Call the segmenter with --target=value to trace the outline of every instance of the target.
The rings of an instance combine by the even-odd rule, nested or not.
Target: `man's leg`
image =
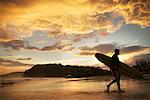
[[[120,80],[118,78],[117,81],[118,90],[121,91],[120,84]]]
[[[109,93],[109,88],[113,83],[117,82],[116,72],[115,71],[111,72],[113,73],[114,78],[107,86],[107,90]]]
[[[120,73],[118,71],[116,75],[117,82],[118,90],[121,91],[120,84]]]
[[[116,82],[117,82],[117,78],[115,77],[116,78],[112,80],[107,86],[107,90],[109,93],[109,89],[112,84]]]
[[[113,83],[117,82],[117,79],[116,78],[112,80],[107,86],[111,86]]]

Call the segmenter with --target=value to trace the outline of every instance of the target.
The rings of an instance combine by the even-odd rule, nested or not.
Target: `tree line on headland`
[[[28,77],[83,77],[94,76],[111,75],[111,72],[106,70],[104,70],[99,67],[83,66],[76,66],[70,65],[54,64],[36,64],[38,65],[34,65],[31,69],[25,71],[23,75],[23,76]],[[150,60],[138,60],[134,66],[131,67],[134,68],[138,70],[143,74],[149,74],[150,72]]]
[[[31,69],[25,71],[23,75],[23,76],[28,77],[82,77],[95,76],[108,75],[112,74],[109,71],[101,69],[100,67],[96,67],[84,66],[74,66],[70,65],[54,64],[36,64],[38,65],[34,65]]]

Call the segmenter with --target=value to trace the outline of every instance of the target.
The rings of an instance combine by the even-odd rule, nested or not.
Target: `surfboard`
[[[137,70],[131,67],[124,63],[120,62],[119,63],[119,69],[120,73],[128,77],[135,79],[144,79],[144,78],[141,73]],[[96,52],[95,56],[98,60],[110,68],[113,67],[113,63],[112,65],[113,61],[112,58],[103,54],[97,53]]]

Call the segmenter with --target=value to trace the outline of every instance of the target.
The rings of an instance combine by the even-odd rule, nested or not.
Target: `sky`
[[[120,49],[121,54],[119,55],[120,61],[131,65],[135,64],[136,60],[141,59],[150,59],[150,7],[150,0],[0,0],[0,74],[18,71],[24,71],[30,68],[35,64],[60,63],[64,65],[71,65],[94,66],[100,66],[107,69],[107,67],[102,65],[93,55],[98,52],[105,54],[111,57],[113,54],[115,48]]]

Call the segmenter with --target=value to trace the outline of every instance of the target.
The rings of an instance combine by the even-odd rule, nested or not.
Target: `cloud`
[[[43,51],[56,50],[66,50],[66,49],[70,50],[74,49],[74,44],[82,41],[80,40],[87,39],[93,37],[93,31],[99,31],[100,36],[105,36],[118,30],[127,24],[135,24],[146,27],[150,27],[149,14],[149,1],[147,0],[133,1],[135,0],[72,0],[35,0],[0,0],[2,1],[0,5],[1,12],[0,21],[0,46],[13,49],[13,50],[17,50],[26,49]],[[84,47],[89,50],[93,50],[98,51],[104,53],[113,52],[115,45],[108,44],[106,45],[102,44],[96,47]],[[131,52],[126,49],[132,49],[127,47],[121,49],[125,52]],[[86,51],[85,49],[83,55]]]
[[[32,66],[32,64],[26,64],[16,61],[7,60],[2,58],[0,58],[0,65],[2,66],[11,67],[16,66],[14,67],[19,66]]]
[[[64,48],[66,46],[60,45],[60,43],[57,43],[51,46],[48,46],[44,47],[41,49],[39,50],[43,51],[47,51],[56,50],[60,50]]]
[[[28,69],[32,67],[34,65],[32,64],[28,64],[22,63],[17,61],[7,60],[3,58],[0,58],[0,74],[4,74],[12,72],[23,72]]]
[[[106,53],[113,52],[116,47],[116,45],[114,44],[99,44],[93,47],[90,47],[86,46],[78,48],[82,51],[94,51],[102,53]]]
[[[88,33],[80,34],[72,34],[73,40],[73,42],[78,42],[82,40],[82,39],[86,39],[94,37],[92,36],[96,34],[93,34],[93,32],[86,32]]]
[[[9,48],[16,50],[20,50],[21,48],[25,48],[26,46],[25,47],[25,42],[21,40],[10,40],[12,41],[0,42],[0,46],[2,47]]]
[[[84,35],[78,35],[74,37],[74,35],[71,35],[71,40],[68,40],[68,38],[62,37],[65,38],[60,41],[56,41],[54,44],[50,45],[43,45],[42,48],[39,48],[33,45],[33,46],[30,45],[28,41],[18,40],[14,40],[2,42],[0,42],[0,47],[3,47],[8,49],[8,50],[12,49],[13,50],[23,50],[21,49],[30,50],[47,51],[59,50],[66,51],[70,51],[75,50],[75,46],[74,48],[73,43],[78,42],[79,42],[81,38],[82,39],[92,36],[91,35],[91,34],[84,37]],[[111,43],[113,44],[99,44],[95,46],[91,47],[87,46],[82,46],[78,48],[81,52],[79,53],[82,55],[90,55],[90,54],[92,55],[97,52],[104,53],[113,53],[114,51],[114,49],[119,48],[121,53],[121,54],[128,53],[136,52],[144,50],[149,48],[150,47],[138,46],[133,46],[123,47],[118,45],[114,43],[115,44]],[[76,40],[77,38],[78,40]]]
[[[29,60],[33,59],[29,57],[27,58],[19,58],[16,60]]]
[[[11,24],[7,24],[7,26],[5,28],[1,26],[1,21],[0,24],[0,42],[3,41],[15,40],[18,39],[18,40],[21,39],[31,36],[31,33],[33,33],[28,31],[29,29],[29,27],[17,25]]]
[[[78,54],[82,56],[83,55],[84,56],[88,56],[95,55],[96,52],[92,51],[93,52],[89,51],[82,51]]]
[[[147,48],[148,48],[150,47],[137,46],[127,46],[129,47],[124,47],[119,50],[123,53],[129,53],[141,51]]]
[[[150,56],[149,51],[148,53],[144,53],[139,55],[134,55],[136,56],[131,57],[124,61],[125,62],[132,65],[135,65],[137,61],[141,61],[142,60],[148,62],[149,62],[150,58]]]
[[[62,42],[64,41],[58,42],[57,42],[49,46],[44,46],[44,44],[42,48],[39,48],[33,45],[33,46],[30,45],[28,41],[18,40],[12,40],[10,41],[0,42],[0,47],[5,48],[7,49],[5,50],[11,52],[11,50],[23,50],[21,49],[28,50],[32,50],[45,51],[60,50],[62,50],[68,46],[70,46],[70,44],[66,44]]]
[[[30,46],[38,48],[43,48],[43,47],[52,45],[56,43],[57,42],[55,38],[53,38],[49,37],[49,33],[45,30],[37,30],[33,31],[31,36],[23,39],[25,40],[23,41],[27,41],[28,42]]]
[[[32,5],[33,1],[34,0],[27,1],[29,0],[20,0],[22,1],[18,0],[1,0],[1,5],[3,6],[7,6],[5,7],[10,6],[23,7],[25,6]]]
[[[100,33],[101,36],[107,36],[109,33],[105,30],[101,30]]]
[[[10,41],[6,41],[0,42],[0,47],[8,49],[5,51],[9,51],[10,52],[12,50],[20,50],[24,49],[31,50],[41,50],[39,48],[31,46],[30,45],[27,41],[19,40],[8,40]]]
[[[142,60],[140,59],[145,60],[147,60],[145,61],[150,60],[150,53],[146,53],[148,54],[143,54],[136,56],[133,57],[137,60]]]
[[[79,55],[93,55],[97,52],[106,54],[107,53],[113,53],[115,49],[118,49],[116,48],[120,49],[120,53],[122,54],[131,53],[142,51],[148,49],[150,49],[150,47],[137,46],[133,46],[123,47],[116,44],[99,44],[93,47],[84,46],[79,48],[80,52]]]
[[[33,30],[40,29],[46,29],[50,31],[51,35],[58,34],[63,34],[63,32],[66,32],[75,34],[79,32],[82,32],[82,34],[86,34],[87,31],[92,30],[105,30],[105,32],[102,32],[102,35],[106,35],[109,33],[115,32],[116,31],[126,24],[136,24],[141,26],[148,27],[150,26],[149,16],[150,14],[149,7],[150,5],[149,0],[141,0],[137,1],[131,0],[72,0],[38,0],[5,0],[1,0],[1,4],[0,7],[1,11],[0,22],[0,28],[7,30],[6,34],[12,32],[10,33],[15,34],[20,38],[26,37],[31,35]],[[6,35],[4,36],[7,37]]]
[[[14,36],[10,33],[5,30],[0,28],[0,41],[8,41],[12,39],[13,39]]]
[[[58,34],[56,35],[55,34],[53,36],[49,36],[55,38],[57,41],[67,41],[71,43],[75,43],[75,42],[78,42],[81,41],[82,39],[88,39],[88,38],[92,38],[95,34],[93,32],[95,31],[84,32],[84,34],[81,33],[80,32],[75,34],[74,33],[67,33],[67,32],[65,32],[61,34]],[[97,33],[96,34],[97,34]]]

